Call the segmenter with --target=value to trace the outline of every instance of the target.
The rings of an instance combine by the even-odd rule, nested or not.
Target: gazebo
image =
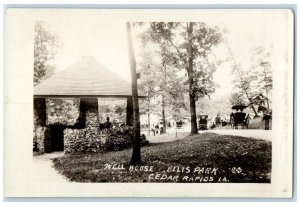
[[[126,113],[126,125],[133,126],[133,107],[131,85],[114,73],[107,69],[92,57],[83,57],[78,61],[64,70],[55,74],[38,85],[34,87],[34,122],[35,130],[34,143],[39,153],[50,152],[55,150],[55,144],[63,144],[62,149],[65,150],[70,150],[70,147],[80,147],[80,144],[92,145],[103,140],[99,140],[99,126],[100,124],[98,114],[98,98],[112,98],[127,99]],[[80,99],[80,118],[81,124],[74,125],[70,128],[62,127],[49,127],[46,122],[46,98],[76,98]],[[55,138],[59,138],[59,141],[53,142]],[[145,98],[145,95],[140,95],[139,98]]]

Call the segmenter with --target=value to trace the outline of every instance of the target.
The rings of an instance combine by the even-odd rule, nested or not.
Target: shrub
[[[116,131],[111,133],[107,138],[105,145],[105,149],[108,150],[118,151],[128,147],[131,147],[133,144],[133,132],[132,128],[129,128],[125,129],[123,131],[119,130]],[[149,144],[149,142],[144,134],[143,133],[140,137],[140,142],[141,146],[145,146],[145,145]]]

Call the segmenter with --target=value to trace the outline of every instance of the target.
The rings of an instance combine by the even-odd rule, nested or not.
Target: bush
[[[130,136],[126,136],[120,135],[112,134],[108,136],[107,139],[105,146],[105,149],[108,150],[118,151],[130,146],[131,144],[131,138]]]
[[[149,142],[146,138],[145,134],[141,134],[140,138],[141,142],[141,146],[144,146],[149,144]]]
[[[133,133],[134,132],[125,130],[122,134],[119,130],[117,133],[113,133],[108,136],[105,145],[105,149],[108,150],[118,151],[128,147],[131,147],[133,144]],[[143,133],[140,137],[140,142],[141,146],[144,146],[149,144],[149,142],[144,134]]]

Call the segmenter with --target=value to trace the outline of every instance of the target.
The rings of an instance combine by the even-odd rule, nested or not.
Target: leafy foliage
[[[211,94],[215,92],[215,85],[212,79],[216,64],[216,60],[211,56],[215,57],[212,52],[212,48],[222,41],[222,34],[217,27],[213,28],[209,27],[205,22],[188,22],[184,23],[180,22],[151,22],[147,30],[143,33],[142,38],[144,44],[154,43],[159,45],[162,56],[162,68],[166,69],[168,65],[172,68],[176,68],[179,70],[185,70],[188,77],[184,85],[188,86],[188,90],[190,102],[191,126],[191,134],[197,133],[196,112],[195,103],[198,99]],[[162,95],[163,103],[164,106],[164,95]],[[164,114],[164,109],[162,113]]]
[[[63,99],[47,98],[46,101],[47,124],[48,125],[60,125],[73,126],[76,122],[78,120],[79,114],[79,108],[80,100],[78,99]]]
[[[115,121],[120,122],[120,121],[125,122],[126,116],[126,101],[124,100],[107,100],[99,99],[98,103],[99,119],[100,122],[105,122],[107,117],[109,117],[111,121]]]
[[[157,102],[158,96],[157,91],[159,90],[158,79],[160,74],[159,74],[157,69],[158,65],[157,60],[158,57],[153,55],[151,50],[147,48],[148,49],[145,49],[141,55],[141,59],[137,64],[139,72],[141,75],[141,77],[138,82],[138,87],[140,91],[145,93],[148,97],[147,100],[141,101],[140,100],[141,108],[141,113],[147,113],[145,112],[154,113],[158,113],[160,110],[161,106]]]
[[[231,98],[230,99],[231,105],[247,105],[247,103],[243,94],[244,93],[239,92],[235,92],[231,94]]]
[[[120,131],[112,133],[107,137],[107,140],[105,144],[105,149],[109,151],[110,150],[117,151],[122,150],[129,147],[132,147],[133,143],[133,131],[129,132],[125,130],[126,131],[120,132]],[[144,134],[141,134],[140,139],[140,145],[143,146],[148,145],[149,143],[149,142]]]
[[[154,47],[146,47],[144,51],[141,55],[141,61],[139,61],[138,65],[141,76],[139,83],[139,89],[148,95],[148,99],[142,103],[141,107],[143,113],[147,112],[154,113],[160,113],[161,109],[165,108],[171,116],[174,116],[177,110],[185,107],[183,100],[183,93],[186,89],[182,85],[182,79],[176,75],[177,69],[173,67],[168,56],[169,54],[166,50],[166,48],[162,49],[161,47],[152,48]]]
[[[193,28],[192,34],[189,39],[188,34],[188,23],[178,22],[152,22],[148,24],[142,23],[136,23],[139,27],[144,27],[144,31],[140,36],[146,51],[150,46],[150,52],[148,52],[145,59],[146,65],[140,64],[150,72],[144,77],[151,88],[151,93],[150,97],[161,96],[161,100],[160,104],[166,105],[166,110],[176,118],[180,118],[187,109],[184,99],[184,94],[191,92],[193,96],[193,102],[215,92],[215,84],[213,81],[213,77],[216,67],[220,63],[213,54],[212,48],[222,41],[222,33],[217,27],[213,28],[202,22],[192,22]],[[193,70],[189,70],[188,59],[188,48],[189,40],[192,42]],[[185,71],[189,78],[180,78],[175,74],[179,71]],[[192,82],[192,88],[188,89],[189,82]],[[159,55],[159,62],[152,59],[157,59]],[[140,87],[145,88],[142,82]],[[150,106],[150,98],[147,105]]]
[[[215,91],[215,86],[212,78],[217,62],[212,52],[212,48],[217,45],[222,41],[222,34],[218,27],[212,28],[203,22],[193,22],[193,32],[191,37],[192,43],[193,61],[194,67],[193,74],[190,74],[193,80],[193,86],[192,91],[196,98],[211,94]],[[151,22],[148,30],[142,36],[143,41],[145,44],[149,41],[155,43],[160,44],[164,51],[163,53],[170,64],[177,69],[184,69],[189,73],[188,66],[188,28],[187,23],[175,22]]]
[[[198,114],[207,115],[210,117],[214,117],[218,114],[225,115],[229,115],[231,112],[231,108],[232,104],[230,100],[227,96],[225,97],[216,97],[213,99],[211,99],[207,97],[202,98],[197,101],[197,108]]]
[[[261,105],[256,101],[262,94],[265,98],[266,103],[269,108],[269,98],[272,88],[272,77],[270,59],[269,61],[270,55],[270,51],[262,47],[255,48],[251,52],[251,59],[252,65],[248,68],[242,68],[241,64],[236,61],[232,53],[230,48],[228,47],[229,53],[233,61],[232,72],[234,75],[234,81],[233,79],[234,86],[234,90],[232,96],[233,103],[235,100],[242,101],[245,105],[250,105],[256,116],[257,112],[255,106]]]
[[[44,28],[44,26],[42,22],[36,22],[35,26],[34,35],[34,85],[38,84],[45,79],[51,76],[54,72],[55,68],[52,61],[53,60],[58,48],[58,44],[57,37],[53,34],[52,34]]]
[[[255,85],[257,89],[259,94],[254,97],[251,102],[252,104],[261,105],[266,105],[269,110],[270,104],[270,96],[272,92],[272,73],[270,59],[270,50],[268,50],[262,47],[258,47],[252,50],[252,61],[251,70],[255,79]]]

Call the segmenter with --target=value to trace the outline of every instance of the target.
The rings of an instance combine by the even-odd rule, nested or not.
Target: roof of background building
[[[131,88],[131,84],[125,80],[124,80],[110,70],[106,68],[98,62],[92,57],[82,57],[79,61],[73,64],[64,70],[55,74],[49,78],[45,80],[38,85],[34,87],[34,97],[78,97],[87,96],[110,97],[121,97],[132,96]],[[146,96],[140,93],[139,97],[144,97]]]

